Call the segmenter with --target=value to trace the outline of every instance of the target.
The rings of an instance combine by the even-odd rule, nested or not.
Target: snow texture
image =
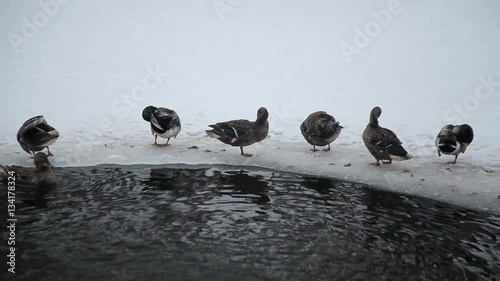
[[[498,1],[419,1],[399,0],[329,1],[228,1],[81,1],[42,0],[38,1],[1,1],[0,6],[4,13],[0,20],[1,93],[0,112],[0,163],[33,166],[32,161],[16,142],[16,134],[23,121],[40,114],[60,132],[60,138],[51,148],[53,164],[58,167],[95,165],[105,163],[128,164],[161,164],[168,163],[249,165],[337,178],[364,183],[405,194],[415,194],[494,213],[500,213],[500,127],[500,22]],[[206,136],[207,124],[241,118],[255,120],[257,108],[264,105],[269,111],[270,132],[267,139],[244,150],[255,155],[251,158],[240,157],[238,148],[228,146]],[[394,131],[413,158],[407,161],[376,167],[368,165],[373,159],[362,142],[361,135],[368,121],[370,111],[376,105],[383,109],[379,124]],[[329,152],[312,152],[298,130],[301,123],[311,112],[323,110],[333,115],[344,128]],[[142,110],[147,104],[172,108],[180,115],[182,130],[169,147],[154,147],[149,125],[141,117]],[[438,156],[433,142],[441,127],[450,124],[469,123],[475,130],[475,139],[455,165],[446,164],[453,156]]]

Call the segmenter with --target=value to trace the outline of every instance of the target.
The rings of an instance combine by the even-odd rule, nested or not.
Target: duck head
[[[370,123],[369,121],[370,126],[374,127],[378,127],[378,119],[381,115],[382,111],[380,107],[376,106],[371,110],[370,117]]]
[[[150,105],[143,109],[142,116],[145,121],[150,122],[151,120],[151,114],[158,108]]]
[[[267,120],[269,115],[267,109],[264,107],[262,107],[258,109],[256,123],[259,124],[264,124]]]
[[[41,152],[39,152],[35,154],[34,158],[34,162],[37,169],[37,170],[41,170],[48,167],[52,167],[51,163],[49,162],[48,157],[45,153]]]

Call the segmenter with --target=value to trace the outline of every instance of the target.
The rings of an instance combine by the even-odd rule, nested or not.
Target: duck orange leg
[[[328,148],[322,150],[324,151],[327,152],[325,151],[330,151],[331,150],[330,145],[331,144],[328,144]]]
[[[244,147],[240,146],[241,155],[245,157],[252,157],[253,154],[244,153],[243,148]]]
[[[313,145],[313,149],[311,149],[309,150],[315,152],[320,151],[315,148],[315,145]]]
[[[155,133],[155,140],[153,144],[151,145],[160,146],[162,146],[157,143],[157,136]]]
[[[54,156],[50,151],[49,147],[47,147],[48,154],[46,155],[49,156]]]
[[[448,164],[453,164],[453,165],[457,163],[457,161],[458,155],[455,155],[455,160],[447,163]]]
[[[171,145],[167,142],[169,142],[170,138],[168,138],[166,143],[162,145],[158,145],[161,147],[165,147]]]
[[[369,165],[378,166],[380,166],[379,159],[377,159],[377,162],[369,163]]]

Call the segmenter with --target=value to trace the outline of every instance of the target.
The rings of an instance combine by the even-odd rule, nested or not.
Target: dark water
[[[153,280],[450,280],[500,280],[500,217],[468,210],[421,198],[411,197],[373,190],[366,186],[326,179],[251,168],[184,166],[98,166],[100,167],[58,169],[59,182],[56,188],[42,190],[17,186],[16,265],[16,280],[77,280],[108,281]],[[1,210],[6,210],[6,188],[1,186]],[[14,274],[6,274],[5,262],[2,262],[3,280],[11,280]],[[6,259],[6,239],[2,239],[2,258]],[[1,211],[2,220],[6,222],[6,211]],[[4,227],[3,238],[8,238]]]

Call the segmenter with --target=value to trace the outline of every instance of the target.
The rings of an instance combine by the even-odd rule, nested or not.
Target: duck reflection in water
[[[258,204],[262,204],[270,201],[270,197],[266,194],[268,191],[268,182],[263,179],[265,178],[261,175],[250,175],[249,171],[242,170],[237,171],[227,171],[223,173],[218,172],[218,176],[221,186],[220,190],[225,193],[228,192],[234,197],[241,197],[252,198],[251,202]],[[246,195],[258,195],[258,197],[250,197]]]

